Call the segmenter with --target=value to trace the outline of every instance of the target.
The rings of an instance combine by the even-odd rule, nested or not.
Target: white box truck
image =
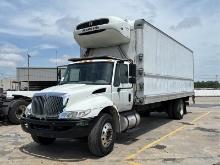
[[[110,153],[113,149],[116,134],[138,126],[140,122],[140,114],[149,115],[151,111],[166,112],[171,119],[182,119],[186,111],[186,104],[190,96],[194,95],[193,75],[194,71],[193,52],[185,46],[144,20],[127,21],[116,17],[108,17],[81,23],[74,28],[74,38],[81,48],[81,57],[69,59],[72,63],[68,65],[65,73],[61,79],[60,84],[37,93],[33,97],[32,102],[27,108],[21,120],[22,129],[30,134],[35,142],[45,145],[53,143],[56,138],[72,138],[87,137],[89,149],[91,153],[97,156],[104,156]]]

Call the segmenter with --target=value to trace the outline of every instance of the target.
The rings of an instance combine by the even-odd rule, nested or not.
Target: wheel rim
[[[17,110],[16,112],[16,116],[19,120],[21,117],[21,116],[25,111],[26,110],[26,106],[24,105],[20,105]]]
[[[111,123],[105,123],[105,125],[103,126],[101,138],[102,145],[105,147],[107,147],[111,144],[113,137],[113,131]]]

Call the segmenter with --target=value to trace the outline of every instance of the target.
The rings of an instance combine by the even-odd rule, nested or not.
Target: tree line
[[[220,83],[217,81],[196,81],[198,82],[194,82],[194,87],[197,88],[212,88],[216,89],[220,88]]]

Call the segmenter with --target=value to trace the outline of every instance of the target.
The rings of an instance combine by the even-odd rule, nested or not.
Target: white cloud
[[[57,58],[50,58],[49,61],[50,63],[58,65],[64,65],[69,63],[68,59],[69,59],[74,56],[67,55],[63,55],[62,57],[55,59]]]
[[[220,4],[220,0],[202,0],[198,1],[188,0],[181,1],[167,0],[166,1],[162,0],[115,0],[102,2],[104,0],[82,1],[76,2],[72,0],[65,0],[65,3],[59,0],[50,0],[41,2],[21,0],[17,1],[8,1],[4,0],[0,4],[0,18],[1,24],[0,29],[0,33],[5,33],[13,36],[38,38],[46,44],[39,45],[38,49],[52,49],[57,46],[59,48],[75,44],[74,43],[72,32],[73,26],[80,21],[84,21],[109,15],[116,16],[130,20],[143,18],[152,23],[157,27],[167,33],[180,42],[193,49],[195,57],[195,66],[196,76],[203,74],[216,74],[220,75],[219,62],[209,62],[210,58],[219,60],[220,59],[215,57],[219,56],[219,47],[209,46],[220,42],[220,37],[218,37],[220,26],[219,18],[220,16],[220,12],[219,8]],[[60,63],[64,63],[67,61],[64,56],[57,61]],[[54,47],[46,43],[59,43]],[[49,62],[55,64],[54,59],[50,59]],[[45,41],[55,41],[57,42],[44,42]],[[72,50],[77,51],[75,46]],[[201,44],[205,42],[208,46]],[[71,54],[73,52],[67,52],[67,54]],[[0,41],[5,39],[0,39]]]
[[[170,27],[172,30],[178,30],[191,28],[196,26],[200,26],[201,25],[201,21],[199,17],[189,17],[185,18],[176,25],[174,27],[174,25]]]
[[[0,66],[3,67],[15,67],[17,63],[18,62],[21,60],[4,60],[4,57],[3,60],[1,56],[6,56],[6,55],[6,54],[0,54]],[[20,59],[20,57],[21,56],[12,54],[8,54],[7,53],[7,57],[8,56],[12,58],[15,58]]]
[[[71,32],[73,31],[73,27],[77,25],[76,24],[80,22],[80,21],[79,17],[78,17],[65,16],[61,18],[56,21],[56,25],[57,25],[59,29],[63,31],[63,30],[66,31]]]
[[[22,55],[23,50],[21,49],[20,49],[14,45],[10,44],[0,44],[0,67],[8,67],[8,68],[12,67],[16,67],[18,63],[24,62],[23,61],[24,59]]]
[[[0,7],[5,8],[15,9],[15,7],[10,3],[6,1],[2,0],[0,4]]]
[[[34,17],[28,21],[30,21],[30,23],[39,24],[42,26],[48,26],[47,22],[45,20],[38,16]]]
[[[33,47],[36,49],[55,49],[59,48],[55,45],[49,44],[42,44],[37,46]]]

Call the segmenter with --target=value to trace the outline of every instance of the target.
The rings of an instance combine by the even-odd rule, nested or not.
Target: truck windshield
[[[77,63],[69,65],[68,66],[64,75],[64,76],[61,81],[60,84],[66,84],[70,83],[85,84],[104,85],[112,84],[111,83],[113,68],[113,63],[111,62],[87,62],[85,63]]]

